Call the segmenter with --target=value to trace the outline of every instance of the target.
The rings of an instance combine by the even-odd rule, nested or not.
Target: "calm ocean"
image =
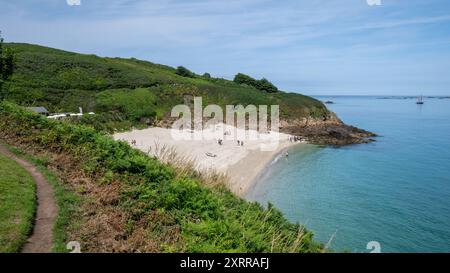
[[[380,243],[382,252],[450,252],[450,99],[426,98],[424,106],[417,105],[415,99],[382,99],[378,97],[317,97],[321,100],[332,100],[336,103],[327,107],[333,111],[346,123],[380,134],[375,143],[349,146],[341,148],[323,148],[311,145],[302,145],[292,149],[288,159],[282,158],[276,161],[260,182],[248,194],[247,198],[266,204],[270,202],[280,209],[290,220],[304,224],[315,233],[315,238],[325,243],[333,237],[331,248],[336,251],[369,252],[366,248],[368,242],[375,241]]]

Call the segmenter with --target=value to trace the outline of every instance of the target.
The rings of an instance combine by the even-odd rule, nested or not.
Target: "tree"
[[[264,78],[260,80],[257,83],[258,86],[256,87],[260,90],[265,91],[269,93],[274,93],[278,91],[278,88],[269,81],[266,79]]]
[[[176,74],[177,74],[184,77],[192,77],[190,78],[194,77],[194,73],[192,72],[188,69],[182,66],[178,66],[176,70]]]
[[[242,73],[238,73],[234,78],[234,80],[233,81],[238,84],[245,84],[251,86],[256,87],[256,84],[257,80],[247,75]]]
[[[1,36],[1,30],[0,32],[0,92],[2,89],[2,87],[4,83],[8,80],[13,73],[14,61],[14,56],[12,50],[8,48],[4,48],[3,45],[4,40]]]
[[[208,73],[204,73],[203,76],[203,78],[208,79],[212,78],[210,77],[212,76]]]
[[[261,80],[257,80],[249,76],[242,73],[238,73],[234,78],[234,82],[240,84],[245,84],[253,87],[259,90],[264,91],[270,93],[274,93],[278,91],[278,88],[269,81],[267,79],[263,78]]]

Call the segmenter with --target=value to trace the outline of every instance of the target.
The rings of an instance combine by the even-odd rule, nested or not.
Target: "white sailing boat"
[[[424,104],[423,97],[424,96],[420,96],[419,98],[418,96],[418,99],[416,103],[420,105]]]

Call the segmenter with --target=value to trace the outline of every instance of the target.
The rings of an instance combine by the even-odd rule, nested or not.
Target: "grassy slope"
[[[234,82],[216,78],[208,79],[197,76],[193,78],[186,78],[175,74],[175,69],[170,67],[132,59],[110,58],[102,58],[92,55],[85,55],[58,50],[35,45],[21,44],[8,44],[17,54],[16,70],[8,89],[0,96],[19,104],[28,106],[44,105],[51,111],[78,111],[78,107],[81,106],[86,110],[104,114],[98,118],[102,123],[111,122],[110,127],[120,127],[120,123],[127,122],[135,123],[143,117],[155,117],[162,118],[169,113],[172,107],[183,102],[183,95],[188,94],[203,97],[204,104],[213,103],[223,106],[229,104],[280,105],[282,119],[296,118],[308,116],[321,116],[327,113],[326,107],[320,102],[309,97],[298,94],[281,92],[270,94],[248,86],[235,84]]]
[[[80,207],[90,206],[91,210],[83,211],[83,222],[70,238],[81,240],[85,251],[112,251],[115,246],[120,245],[119,251],[236,252],[313,252],[322,251],[322,246],[312,240],[312,234],[297,224],[289,223],[280,212],[272,207],[265,209],[254,203],[250,203],[236,197],[222,186],[209,187],[202,183],[195,173],[181,173],[171,166],[163,164],[122,142],[118,142],[89,128],[68,123],[51,121],[43,117],[26,111],[10,103],[0,101],[0,123],[1,137],[10,143],[49,153],[49,164],[62,172],[67,179],[67,186],[84,195],[84,200],[91,204],[81,204]],[[102,193],[105,198],[101,200],[95,196]]]
[[[35,191],[35,185],[33,180],[29,173],[14,161],[0,154],[0,253],[11,252],[18,252],[22,246],[26,241],[28,234],[31,232],[36,204]]]

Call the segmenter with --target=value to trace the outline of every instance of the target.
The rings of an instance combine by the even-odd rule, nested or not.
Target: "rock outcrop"
[[[368,143],[375,140],[370,137],[375,137],[376,134],[351,126],[347,125],[340,120],[334,113],[330,113],[328,116],[321,118],[305,118],[299,119],[281,120],[280,124],[281,126],[280,131],[286,133],[306,138],[310,143],[320,145],[329,145],[338,146],[354,144]]]

